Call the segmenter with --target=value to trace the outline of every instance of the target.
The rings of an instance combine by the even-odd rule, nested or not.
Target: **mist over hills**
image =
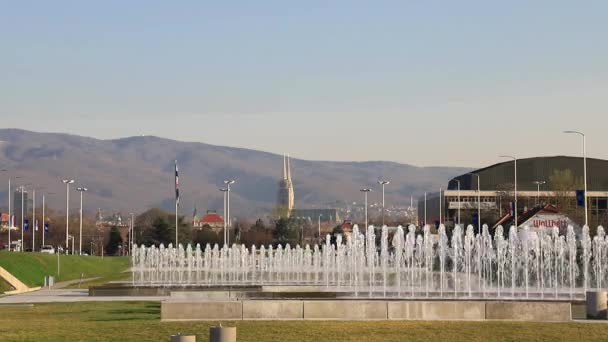
[[[89,189],[85,196],[85,211],[91,213],[99,208],[105,211],[137,212],[153,207],[173,208],[174,190],[173,161],[177,158],[180,172],[181,214],[191,215],[195,205],[200,213],[208,209],[223,210],[222,194],[219,190],[225,178],[238,179],[231,193],[231,212],[233,217],[267,214],[274,206],[282,170],[282,155],[247,149],[218,146],[195,142],[184,142],[151,136],[138,136],[109,140],[103,140],[67,134],[34,132],[17,129],[0,129],[0,169],[8,169],[0,174],[0,204],[6,211],[8,176],[23,178],[13,180],[13,186],[31,182],[26,188],[37,187],[39,192],[54,193],[47,197],[48,206],[58,211],[65,211],[65,186],[60,179],[71,178],[76,180],[75,186],[83,186]],[[466,172],[468,168],[448,167],[422,167],[383,161],[353,162],[311,161],[292,158],[291,164],[297,208],[330,207],[338,203],[360,202],[361,198],[359,190],[363,187],[377,188],[377,180],[383,178],[392,181],[387,188],[386,199],[388,203],[409,205],[410,196],[418,196],[425,191],[436,191],[451,178]],[[72,192],[69,202],[74,213],[79,203],[77,193]],[[370,202],[380,201],[380,193],[370,194]]]

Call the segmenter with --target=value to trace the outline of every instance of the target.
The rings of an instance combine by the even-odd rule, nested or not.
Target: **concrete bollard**
[[[236,327],[224,327],[220,326],[210,328],[210,342],[236,342]]]
[[[604,291],[590,291],[586,293],[586,306],[587,318],[594,319],[608,319],[608,292]]]
[[[183,335],[180,333],[176,334],[178,335],[173,335],[172,334],[170,342],[196,342],[196,336],[194,335]]]

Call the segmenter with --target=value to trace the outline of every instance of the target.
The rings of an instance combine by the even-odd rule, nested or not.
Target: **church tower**
[[[279,182],[279,186],[277,203],[277,207],[281,216],[285,216],[289,217],[291,213],[294,208],[295,199],[292,180],[291,177],[290,164],[290,160],[289,156],[283,155],[283,178]]]

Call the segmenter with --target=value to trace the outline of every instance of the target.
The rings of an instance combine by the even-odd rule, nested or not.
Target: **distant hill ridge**
[[[183,142],[152,136],[137,136],[107,140],[60,133],[42,133],[16,129],[0,129],[0,169],[10,170],[0,174],[0,205],[6,209],[8,199],[6,195],[8,175],[24,177],[13,181],[13,187],[26,182],[41,188],[39,192],[54,192],[48,199],[49,205],[60,212],[65,209],[65,187],[59,180],[67,178],[76,179],[76,184],[89,188],[85,196],[85,210],[90,212],[100,208],[105,211],[135,212],[157,206],[169,209],[173,207],[173,160],[177,159],[180,167],[181,214],[190,215],[195,205],[200,213],[208,209],[221,211],[223,207],[222,195],[219,189],[224,178],[238,179],[231,194],[231,212],[233,217],[264,214],[273,208],[276,200],[278,183],[282,172],[282,155],[248,149],[219,146],[196,142]],[[350,203],[361,200],[359,190],[363,187],[376,187],[378,178],[390,179],[386,197],[389,203],[409,204],[410,196],[417,196],[426,191],[436,191],[451,178],[466,172],[468,168],[448,167],[420,167],[384,161],[352,162],[312,161],[292,158],[291,164],[297,208],[324,207],[339,203]],[[75,193],[71,195],[71,208],[76,208],[79,202]],[[379,201],[378,194],[371,193],[370,202]]]

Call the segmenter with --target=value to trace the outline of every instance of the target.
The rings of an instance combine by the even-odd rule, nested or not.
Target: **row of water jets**
[[[355,225],[353,232],[344,239],[339,234],[333,245],[328,234],[323,246],[264,246],[247,248],[243,245],[219,246],[172,246],[134,246],[132,260],[133,284],[137,286],[189,286],[306,285],[318,291],[331,291],[357,297],[387,297],[412,298],[435,297],[567,299],[584,296],[585,290],[605,288],[608,283],[608,242],[603,227],[598,227],[596,235],[592,239],[586,226],[577,234],[571,226],[562,236],[557,228],[536,231],[511,227],[507,235],[499,225],[492,236],[485,224],[480,234],[475,234],[473,226],[468,226],[465,231],[457,224],[449,239],[444,226],[440,226],[437,234],[431,234],[430,226],[424,226],[418,235],[413,225],[405,229],[398,227],[390,242],[388,227],[382,227],[378,246],[375,227],[370,226],[364,235]]]

